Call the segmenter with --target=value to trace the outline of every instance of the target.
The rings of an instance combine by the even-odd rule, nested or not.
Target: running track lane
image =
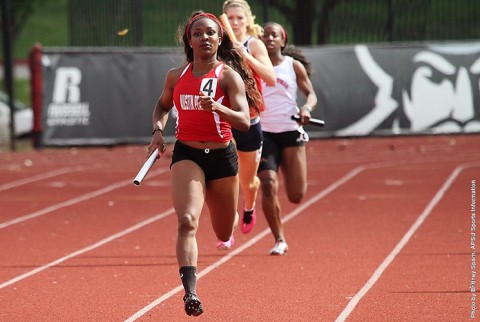
[[[172,213],[171,209],[164,214],[161,214],[132,227],[124,231],[104,239],[94,244],[74,252],[68,255],[46,264],[10,280],[0,285],[0,289],[14,284],[24,279],[28,278],[45,270],[59,265],[68,260],[104,245],[112,241],[158,220]],[[305,203],[305,206],[298,208],[297,211],[291,214],[284,219],[287,221],[299,214],[302,209],[307,207],[317,200],[323,197],[337,188],[351,178],[363,170],[363,168],[357,168],[323,191],[309,202]],[[245,248],[250,246],[261,238],[268,234],[268,230],[264,230],[260,235],[253,239],[244,246],[224,257],[218,262],[210,266],[201,273],[201,276],[205,275],[213,269],[218,267],[233,256],[239,253]],[[176,291],[180,290],[177,286]]]
[[[420,316],[425,320],[437,321],[442,320],[462,321],[468,318],[469,304],[463,291],[457,287],[463,282],[461,278],[450,284],[448,289],[443,289],[441,285],[435,285],[435,278],[431,279],[431,271],[437,271],[433,276],[444,278],[445,275],[453,275],[456,270],[460,270],[470,267],[471,263],[462,256],[462,250],[466,245],[465,241],[458,237],[463,235],[457,233],[455,242],[438,247],[438,243],[431,245],[438,249],[436,252],[417,245],[417,251],[426,257],[422,267],[416,269],[423,271],[421,275],[423,280],[415,279],[415,264],[410,262],[397,270],[401,272],[410,272],[410,281],[403,280],[403,285],[396,285],[395,279],[386,282],[391,285],[381,292],[377,291],[372,301],[368,301],[362,310],[353,315],[355,319],[361,321],[371,316],[373,312],[378,312],[378,320],[404,320],[409,319],[409,312],[403,312],[402,307],[412,306],[412,299],[405,300],[405,294],[415,296],[417,292],[432,299],[418,308]],[[361,301],[380,279],[382,275],[396,259],[433,211],[442,200],[464,170],[476,170],[460,182],[468,182],[468,178],[475,178],[474,173],[479,174],[480,163],[471,163],[457,166],[414,223],[391,252],[379,266],[363,287],[354,296],[336,320],[338,322],[346,320]],[[444,234],[439,234],[437,241],[443,239],[451,233],[451,228],[456,227],[458,232],[463,232],[465,229],[463,225],[450,225],[456,222],[455,212],[464,207],[460,204],[454,207],[448,206],[449,210],[437,216],[443,215],[443,220],[432,220],[432,225],[443,225]],[[376,302],[378,298],[390,293],[397,293],[390,299],[388,307],[396,307],[397,310],[382,310],[376,305],[370,305]],[[427,256],[437,255],[444,258],[430,260]],[[458,186],[459,190],[469,191],[465,186]],[[427,233],[435,229],[424,228]],[[412,286],[417,288],[420,284],[420,289],[415,291]],[[449,305],[432,304],[442,302]],[[455,261],[452,266],[450,256]],[[459,255],[464,259],[456,260]],[[445,249],[455,246],[449,250]],[[465,204],[468,205],[468,198]],[[382,307],[386,307],[383,302]]]
[[[373,286],[385,269],[387,269],[389,265],[414,232],[418,229],[425,219],[431,212],[435,206],[442,198],[445,192],[450,186],[452,182],[462,169],[463,168],[457,168],[441,186],[440,190],[436,193],[422,212],[417,212],[418,218],[410,228],[405,230],[406,232],[401,238],[399,243],[394,248],[394,249],[380,265],[375,271],[367,283],[369,289]],[[370,310],[366,310],[365,315],[354,315],[350,318],[355,321],[376,320],[380,321],[387,320],[401,320],[405,319],[417,320],[421,318],[416,312],[409,310],[406,311],[401,305],[397,305],[398,309],[396,312],[392,312],[389,308],[379,303],[380,304],[375,306],[375,314]],[[443,312],[433,303],[429,306],[425,306],[423,310],[430,310],[441,314],[430,314],[431,320],[434,321],[448,321],[451,317],[459,318],[461,313],[465,314],[469,311],[458,309],[455,311],[456,306],[448,305],[448,298],[445,302],[446,305]],[[331,321],[335,319],[335,316],[329,317],[321,311],[323,310],[314,310],[315,298],[314,293],[310,293],[302,287],[302,291],[308,294],[312,294],[314,300],[311,304],[313,309],[297,320],[312,320],[318,318],[323,321]],[[293,308],[291,302],[289,307],[282,306],[282,312],[268,312],[275,316],[297,316],[308,303],[302,295],[302,301],[299,303],[299,307]],[[132,321],[159,304],[166,300],[177,292],[181,291],[181,287],[177,287],[158,299],[130,318],[129,320]],[[345,310],[337,317],[337,320],[341,321],[348,317],[352,311],[353,307],[350,303]],[[222,313],[218,311],[217,307],[213,307],[214,312],[209,312],[219,320],[227,318],[235,318]],[[350,302],[351,303],[358,302],[367,292],[364,287]],[[261,318],[268,320],[268,316],[260,316],[250,313],[249,317],[253,315],[251,321]],[[152,316],[162,316],[174,319],[174,316],[165,316],[163,311],[159,310],[158,314],[152,314]],[[222,301],[219,304],[221,310],[225,311],[225,308],[230,306]],[[225,298],[229,294],[228,293],[221,296],[214,296],[216,303],[221,299]],[[244,294],[240,291],[245,291],[233,289],[231,293],[236,294]],[[285,218],[286,221],[290,220],[297,213],[293,213]],[[425,272],[428,274],[418,277],[423,278],[428,277],[429,272]],[[266,233],[265,231],[256,237],[262,237]],[[211,281],[213,285],[218,278],[217,277]],[[305,210],[302,206],[297,211],[301,211]],[[241,309],[239,307],[235,307],[236,312]],[[252,270],[257,274],[262,271]],[[229,278],[225,278],[225,283],[228,283]],[[333,277],[338,273],[332,272]],[[255,237],[251,242],[257,241]],[[395,300],[401,302],[401,298]],[[239,249],[238,252],[243,251],[243,249]],[[206,270],[208,271],[213,267],[210,267]],[[423,294],[423,296],[428,296],[428,292],[427,294]],[[281,267],[278,273],[281,274]],[[306,206],[311,202],[306,202]],[[377,299],[373,302],[377,304]],[[282,283],[282,281],[278,281],[278,283]],[[439,285],[439,289],[443,286]],[[449,315],[445,315],[446,311]],[[288,288],[291,290],[292,286]],[[268,302],[264,300],[263,303]],[[324,301],[329,303],[331,301]],[[301,280],[297,282],[301,283]],[[248,317],[246,320],[250,320]],[[457,319],[460,321],[463,319]],[[310,291],[315,292],[315,290]],[[318,301],[322,303],[323,301]]]
[[[366,271],[373,272],[375,268],[382,259],[377,253],[378,249],[369,249],[368,244],[373,242],[370,237],[369,243],[365,242],[369,235],[378,235],[382,245],[384,238],[384,231],[380,233],[376,230],[372,231],[372,223],[374,228],[378,221],[385,227],[391,226],[393,218],[400,228],[390,229],[395,238],[388,240],[390,248],[380,245],[386,257],[388,254],[402,236],[396,229],[407,231],[416,217],[422,210],[438,188],[443,184],[441,174],[448,177],[448,170],[454,169],[453,165],[464,159],[472,158],[472,154],[464,152],[456,153],[438,153],[438,151],[429,151],[430,148],[434,149],[436,145],[420,144],[414,140],[406,140],[409,146],[399,153],[405,160],[404,170],[399,173],[411,173],[412,164],[418,163],[417,169],[423,166],[423,170],[414,169],[415,175],[413,179],[407,176],[402,183],[401,176],[391,175],[397,173],[394,167],[382,174],[386,177],[379,176],[378,172],[366,171],[341,188],[342,189],[322,200],[318,206],[305,208],[301,215],[288,222],[289,242],[291,248],[296,250],[284,258],[271,258],[265,254],[272,244],[271,240],[260,239],[255,245],[238,254],[218,268],[213,270],[207,275],[203,276],[199,284],[203,300],[208,303],[207,310],[208,314],[199,319],[216,318],[226,315],[232,320],[246,312],[250,312],[253,305],[259,304],[258,309],[251,313],[252,320],[260,316],[265,320],[272,316],[280,316],[286,313],[291,317],[300,312],[299,308],[304,311],[307,318],[315,311],[319,320],[332,321],[336,315],[327,313],[333,306],[333,311],[338,315],[345,305],[340,303],[346,303],[343,296],[340,302],[336,295],[341,295],[342,287],[358,290],[367,279]],[[80,320],[94,320],[93,316],[107,316],[116,321],[115,313],[133,304],[132,298],[159,298],[153,294],[168,293],[168,285],[148,285],[147,279],[152,284],[159,283],[178,285],[178,277],[175,273],[175,259],[168,255],[149,258],[138,256],[144,264],[140,265],[117,264],[123,259],[128,258],[128,254],[132,251],[128,247],[129,243],[139,244],[141,248],[147,248],[150,254],[158,254],[160,249],[154,247],[148,248],[148,244],[154,244],[154,238],[158,238],[158,232],[167,225],[162,221],[161,225],[150,225],[141,230],[141,235],[135,233],[120,238],[121,242],[114,242],[107,244],[92,252],[91,256],[68,261],[65,265],[49,269],[39,275],[49,272],[48,276],[38,279],[37,275],[25,280],[27,282],[38,285],[34,289],[40,292],[48,298],[60,289],[67,294],[61,296],[70,306],[51,308],[54,315],[61,308],[66,310],[65,314],[72,319],[72,312],[77,312],[74,316]],[[316,170],[319,158],[314,157],[310,163],[313,167],[312,172],[315,177],[322,175],[322,182],[335,181],[329,173],[337,174],[342,171],[342,163],[354,165],[353,159],[368,159],[366,154],[355,151],[354,155],[348,154],[349,150],[353,150],[357,147],[366,148],[363,141],[347,147],[342,156],[342,162],[338,162],[339,154],[336,155],[335,150],[324,151],[327,156],[320,165],[321,171]],[[401,213],[387,220],[383,217],[379,217],[376,213],[376,209],[382,206],[381,210],[389,213],[389,208],[384,205],[383,199],[388,199],[389,195],[380,191],[386,188],[402,191],[406,188],[413,189],[419,200],[418,204],[408,205],[406,211],[418,210],[414,215]],[[179,305],[182,294],[176,294],[141,318],[148,320],[150,314],[154,317],[167,317],[171,315],[172,319],[184,320],[182,309]],[[209,267],[221,258],[217,253],[212,251],[214,241],[208,228],[208,217],[203,215],[202,222],[202,242],[201,249],[206,255],[202,263],[203,267]],[[431,161],[435,161],[442,166],[442,171],[435,171],[438,177],[430,180],[430,189],[419,189],[414,187],[428,181],[418,177],[420,173],[425,173],[425,165],[431,168]],[[84,297],[93,292],[94,295],[107,294],[111,296],[110,302],[102,298],[92,301],[98,304],[106,302],[111,305],[97,305],[88,310],[75,309],[79,304],[88,305],[89,301]],[[345,276],[339,267],[344,267],[351,266],[364,277],[355,282],[346,283],[341,281]],[[364,223],[358,221],[348,222],[354,218],[344,215],[352,212],[352,208],[356,210],[360,209],[358,216],[364,220],[368,218],[361,210],[365,208],[370,214],[372,222]],[[232,281],[244,280],[245,270],[252,270],[261,277],[259,282],[256,275],[252,281],[248,280],[244,283],[232,283]],[[83,276],[85,282],[72,293],[71,286],[76,284],[69,279],[79,271],[78,276]],[[349,229],[343,235],[340,230],[332,230],[343,224],[343,229],[350,225],[359,227],[369,232],[354,232]],[[276,310],[267,304],[279,299],[277,298],[280,293],[280,304],[290,304],[281,306],[282,310]],[[247,294],[248,296],[237,302],[231,302],[232,294]],[[325,183],[323,187],[315,181],[311,188],[310,195],[319,189],[326,189]],[[119,274],[114,278],[109,277],[111,271],[123,267],[124,274]],[[41,304],[31,304],[32,301],[25,300],[26,304],[25,310],[31,305],[35,306],[44,311],[46,306]],[[388,151],[383,150],[379,151],[385,155],[376,156],[377,159],[389,159]],[[264,284],[271,285],[271,290],[267,289],[263,294],[262,289],[255,286]],[[286,204],[284,199],[286,213],[293,213],[295,207]],[[318,240],[316,235],[320,235],[317,243],[309,243],[305,246],[305,238]],[[376,255],[373,261],[369,258],[360,258],[371,252]],[[266,228],[265,223],[260,220],[257,232]],[[404,203],[408,195],[408,190],[399,195]],[[285,280],[298,282],[298,287],[291,287]],[[149,290],[143,296],[134,292],[139,289]],[[240,237],[239,247],[244,243],[248,242],[248,238]],[[352,235],[359,240],[359,245],[350,242]],[[128,279],[135,279],[135,287],[129,287]],[[313,291],[305,284],[305,280],[309,281],[312,286],[317,286]],[[123,296],[124,289],[130,289],[131,296]],[[97,281],[97,288],[91,286],[89,279]],[[318,263],[318,257],[325,258],[329,261]],[[152,242],[138,243],[146,238],[151,238]],[[356,258],[350,253],[364,251]],[[25,226],[34,224],[36,220],[25,222]],[[313,256],[311,252],[321,252],[322,256]],[[271,265],[273,261],[281,261],[282,265]],[[291,294],[296,294],[297,302],[291,300]],[[162,235],[161,241],[171,246],[171,242],[165,241]],[[121,277],[123,280],[120,288],[116,289]],[[319,312],[318,302],[325,304]],[[327,141],[323,147],[327,147],[334,141]],[[232,311],[238,314],[232,317],[227,314]],[[366,189],[358,190],[358,182]],[[318,285],[327,286],[319,292]],[[330,160],[337,160],[337,165],[332,165]],[[104,264],[108,259],[112,261],[112,265]],[[322,274],[317,274],[319,265],[322,270]],[[348,275],[355,276],[355,272],[350,270]],[[249,301],[252,297],[257,300],[253,304]],[[112,254],[118,254],[118,260],[113,256],[107,257]],[[231,285],[231,287],[218,287],[218,285]],[[312,305],[310,298],[318,300]],[[332,236],[332,231],[342,237]],[[275,277],[273,284],[265,282],[272,281],[272,276]],[[368,297],[360,303],[368,303]],[[360,312],[361,306],[352,312]],[[380,188],[375,191],[370,192],[371,188]],[[102,283],[102,280],[107,280],[112,283]],[[352,202],[353,206],[347,207],[349,202]],[[340,248],[346,256],[341,256]],[[418,297],[425,296],[420,291]],[[329,297],[333,297],[335,301],[329,301]],[[466,144],[471,146],[470,141],[466,140]],[[28,299],[28,286],[25,295]],[[414,308],[406,311],[411,314]],[[311,212],[311,208],[316,208],[313,214]],[[419,151],[410,151],[411,147]],[[408,185],[409,180],[415,183]],[[252,289],[260,291],[252,293]],[[145,278],[140,277],[144,272]],[[24,282],[18,283],[17,288]],[[311,276],[310,280],[304,276]],[[170,226],[174,229],[175,223]],[[303,248],[310,252],[305,253]],[[319,284],[314,282],[320,279]],[[101,285],[104,289],[98,290]],[[422,155],[417,154],[423,150]],[[216,287],[210,291],[211,286]],[[324,310],[328,315],[322,314]],[[49,219],[50,215],[43,218]],[[167,281],[172,277],[172,282]],[[348,140],[346,144],[352,144]],[[441,154],[441,160],[437,155]],[[363,202],[363,206],[357,207]],[[210,238],[204,238],[206,234]],[[150,259],[152,263],[148,267]],[[88,266],[86,262],[92,262]],[[219,292],[223,296],[217,296]],[[70,302],[67,298],[73,298]],[[343,262],[346,257],[348,261]],[[163,277],[159,276],[165,272]],[[114,308],[116,302],[118,307]],[[374,204],[373,209],[370,203]],[[475,175],[478,171],[470,175]],[[373,175],[364,176],[371,173]],[[48,312],[44,316],[49,316]]]

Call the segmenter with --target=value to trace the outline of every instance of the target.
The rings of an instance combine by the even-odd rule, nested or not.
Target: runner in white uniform
[[[274,86],[264,84],[263,93],[265,104],[265,110],[262,114],[262,126],[264,142],[258,173],[261,182],[262,200],[262,208],[275,240],[275,245],[270,251],[270,255],[283,255],[287,253],[288,248],[281,220],[281,207],[278,195],[279,180],[278,172],[281,167],[284,180],[284,184],[289,201],[293,203],[300,203],[307,191],[307,165],[305,147],[308,137],[302,126],[310,121],[310,113],[318,102],[309,77],[310,65],[299,51],[284,51],[287,39],[286,34],[282,26],[276,23],[267,23],[264,27],[264,33],[261,40],[265,43],[278,80]],[[297,104],[297,93],[299,89],[306,97],[306,104],[299,108]],[[300,115],[300,124],[291,119],[291,115]]]

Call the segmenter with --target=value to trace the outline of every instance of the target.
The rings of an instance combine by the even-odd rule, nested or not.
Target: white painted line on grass
[[[467,168],[476,166],[480,166],[480,163],[471,163],[457,166],[435,195],[421,214],[392,251],[385,259],[375,271],[371,277],[355,296],[350,300],[348,304],[335,321],[338,322],[342,322],[346,320],[355,308],[359,302],[378,280],[387,268],[393,261],[410,239],[419,227],[420,227],[436,205],[441,201],[445,193],[449,188],[460,173]]]

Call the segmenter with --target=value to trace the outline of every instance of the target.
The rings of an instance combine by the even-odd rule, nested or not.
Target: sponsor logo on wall
[[[46,121],[48,126],[88,126],[90,123],[90,110],[88,102],[81,102],[81,96],[80,85],[82,78],[82,74],[80,69],[75,67],[60,67],[56,70],[52,101],[48,106],[47,117]]]
[[[429,44],[423,43],[337,46],[316,48],[302,48],[314,69],[311,80],[318,99],[317,107],[313,112],[312,117],[325,120],[325,126],[321,128],[307,125],[305,129],[311,137],[385,135],[408,134],[473,133],[480,132],[480,42]],[[42,140],[45,145],[143,143],[148,143],[150,138],[151,114],[168,70],[183,63],[183,54],[157,51],[141,52],[89,52],[62,52],[51,51],[42,58],[44,83],[42,119],[45,125]],[[175,120],[167,122],[167,135],[173,139]],[[299,105],[304,97],[299,95]],[[170,115],[174,118],[175,107]]]

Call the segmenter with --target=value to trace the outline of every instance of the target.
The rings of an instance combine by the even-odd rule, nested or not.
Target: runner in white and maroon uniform
[[[262,39],[267,49],[278,80],[274,86],[265,85],[263,95],[266,107],[262,117],[262,126],[264,142],[258,173],[261,182],[262,192],[262,208],[275,240],[274,246],[270,251],[270,255],[283,255],[287,253],[288,249],[281,218],[281,206],[278,195],[279,179],[278,171],[282,170],[285,188],[289,201],[293,203],[300,203],[307,191],[307,164],[305,146],[308,137],[302,126],[310,121],[310,113],[317,103],[317,98],[309,77],[310,65],[299,51],[289,51],[285,48],[287,40],[287,36],[282,26],[276,23],[267,23],[264,27],[264,32]],[[306,103],[301,107],[297,107],[297,93],[299,89],[305,95]],[[300,124],[290,118],[294,115],[300,115]]]

